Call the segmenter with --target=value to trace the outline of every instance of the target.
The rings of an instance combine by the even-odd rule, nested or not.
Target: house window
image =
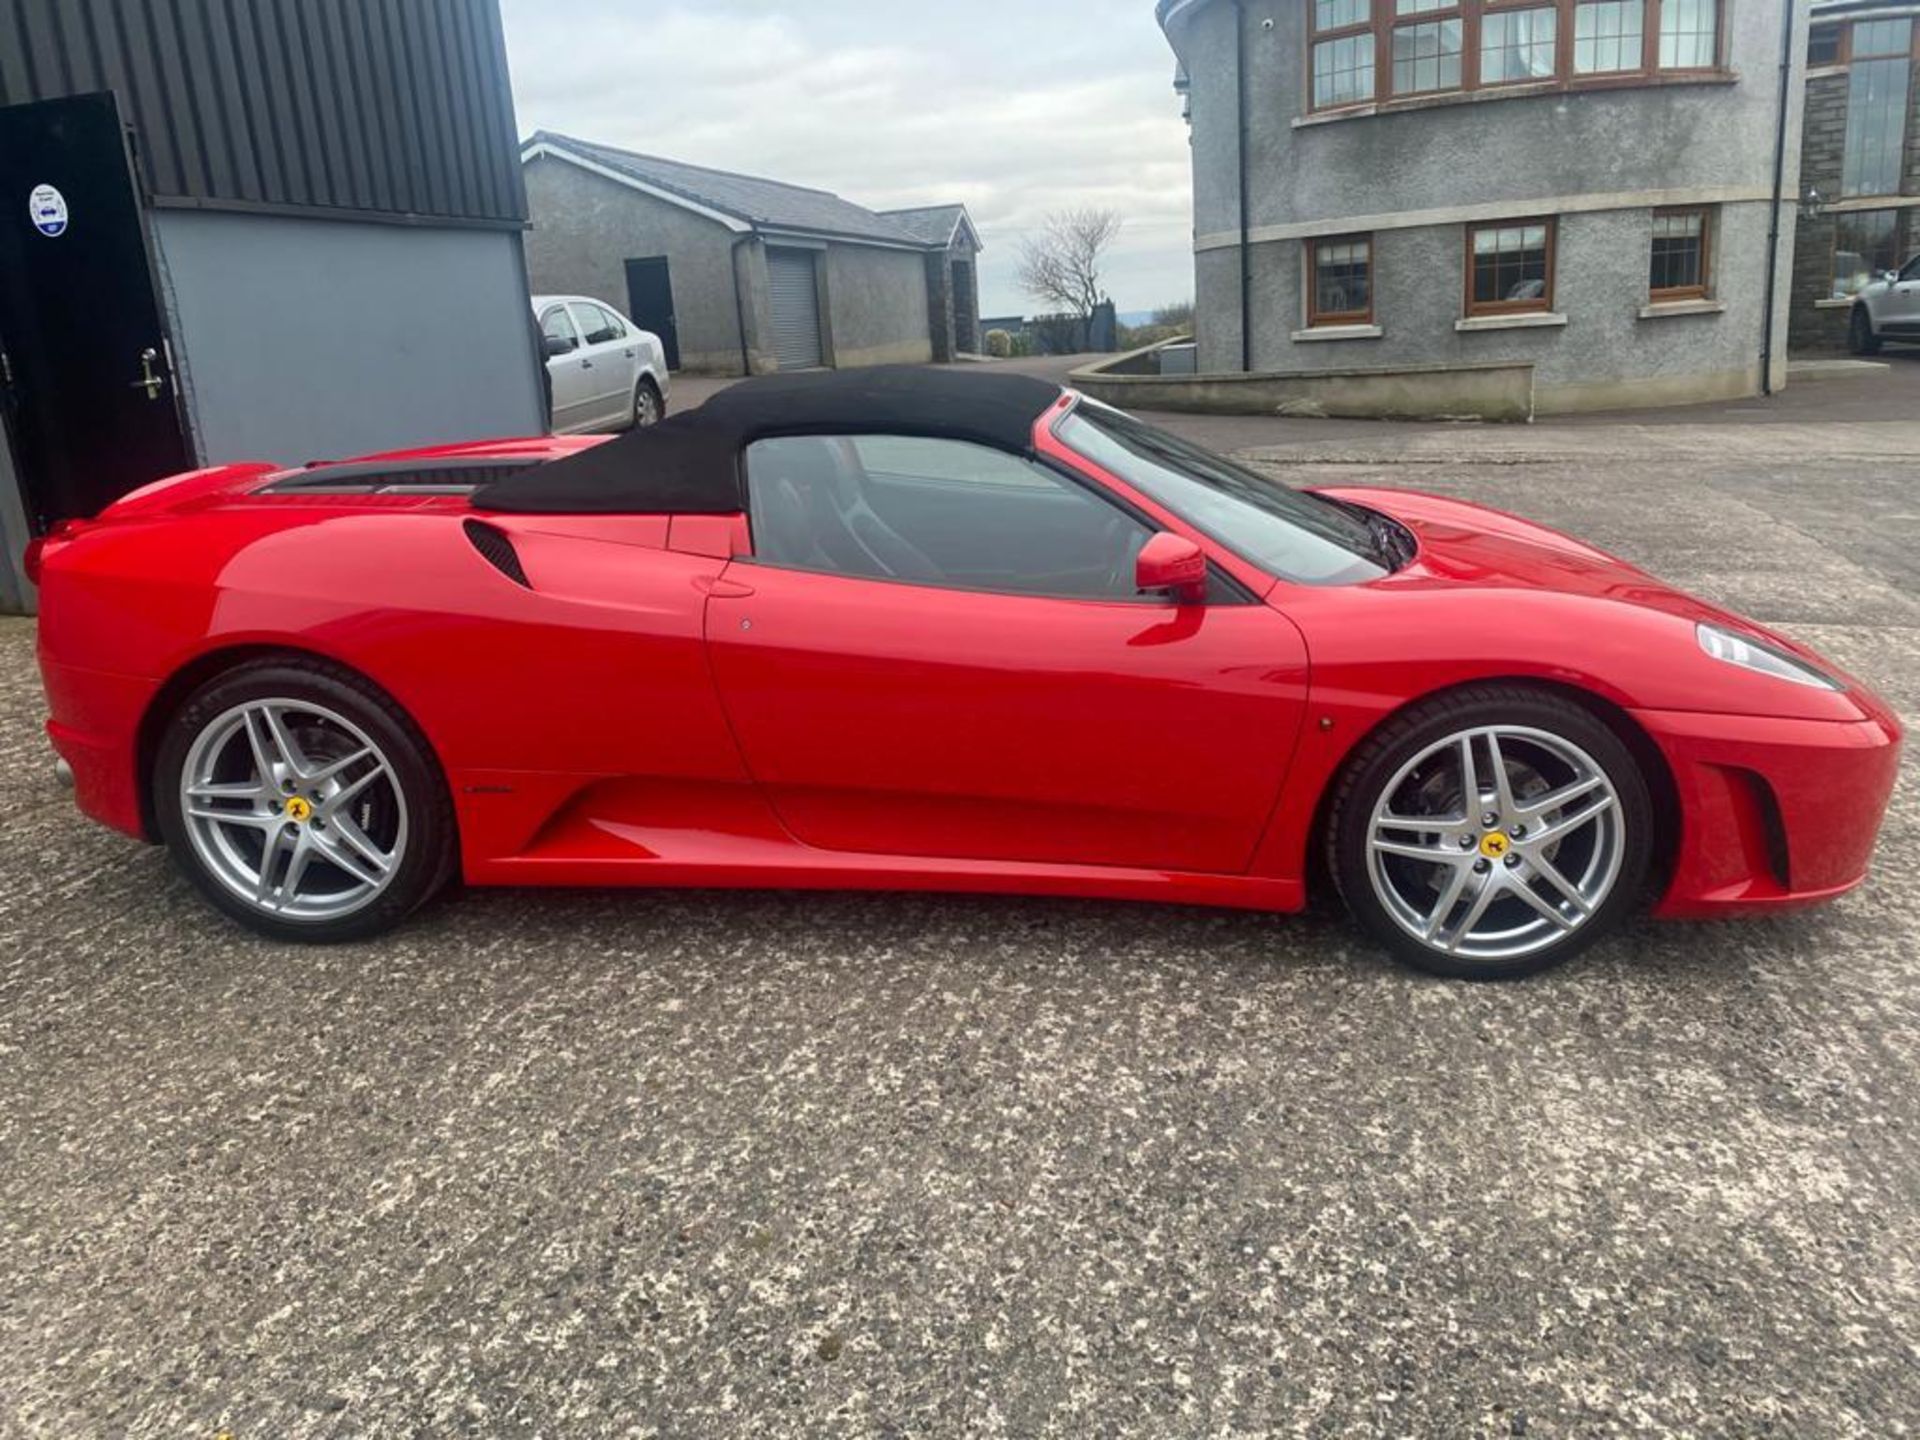
[[[1658,65],[1661,70],[1712,68],[1717,58],[1717,0],[1661,0],[1659,14]]]
[[[1544,219],[1468,227],[1468,273],[1467,310],[1469,316],[1550,310],[1552,301],[1554,221]]]
[[[1314,0],[1313,18],[1315,40],[1311,48],[1312,106],[1317,109],[1369,102],[1375,96],[1377,41],[1372,25],[1372,0]]]
[[[1814,68],[1842,63],[1844,58],[1843,45],[1845,27],[1838,25],[1817,25],[1810,30],[1807,66]]]
[[[1650,300],[1657,302],[1704,298],[1708,294],[1710,235],[1710,216],[1706,208],[1655,210],[1653,219],[1649,282]]]
[[[1512,11],[1488,11],[1481,22],[1480,83],[1487,85],[1552,79],[1556,72],[1557,11],[1550,6]]]
[[[1842,196],[1888,195],[1898,193],[1900,187],[1911,74],[1910,54],[1913,46],[1913,21],[1909,18],[1856,22],[1852,28],[1850,87],[1843,159]]]
[[[1318,239],[1308,242],[1309,288],[1308,327],[1370,324],[1373,318],[1371,236],[1360,235]]]
[[[1629,72],[1641,69],[1644,62],[1643,26],[1646,0],[1579,0],[1575,7],[1573,67],[1575,74],[1583,75]]]
[[[1836,216],[1831,291],[1832,298],[1847,298],[1899,263],[1897,215],[1893,210],[1843,213]]]
[[[1618,85],[1622,80],[1714,72],[1719,65],[1725,0],[1311,0],[1302,7],[1308,18],[1312,106],[1314,110],[1518,84],[1552,84],[1565,89]]]
[[[1313,103],[1316,108],[1363,102],[1373,99],[1375,78],[1375,40],[1371,32],[1318,43],[1313,48]]]
[[[1317,32],[1324,32],[1367,23],[1370,18],[1370,0],[1315,0],[1315,28]]]
[[[1464,32],[1462,18],[1395,26],[1392,33],[1392,94],[1403,95],[1458,89],[1461,85]],[[1421,0],[1400,0],[1401,5],[1416,4]]]

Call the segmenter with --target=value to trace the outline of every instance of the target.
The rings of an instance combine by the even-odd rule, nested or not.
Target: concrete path
[[[217,920],[154,853],[81,822],[50,776],[27,623],[0,623],[0,1435],[297,1439],[340,1436],[1674,1436],[1887,1437],[1913,1433],[1920,1394],[1920,782],[1910,761],[1870,887],[1821,914],[1727,927],[1642,925],[1561,973],[1493,989],[1434,982],[1391,966],[1340,922],[1054,901],[809,895],[473,894],[439,904],[390,941],[318,952],[264,944]],[[1540,516],[1810,640],[1920,714],[1920,368],[1903,367],[1904,400],[1850,423],[1716,415],[1493,430],[1261,422],[1258,460],[1291,481],[1417,484]]]

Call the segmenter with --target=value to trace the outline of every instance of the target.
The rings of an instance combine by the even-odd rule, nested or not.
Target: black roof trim
[[[476,510],[527,513],[731,514],[747,509],[741,453],[755,440],[783,435],[900,434],[964,440],[1018,453],[1029,452],[1034,424],[1062,395],[1060,386],[1026,375],[960,372],[897,365],[848,371],[795,372],[746,381],[717,393],[702,406],[542,466],[486,484],[473,497]]]

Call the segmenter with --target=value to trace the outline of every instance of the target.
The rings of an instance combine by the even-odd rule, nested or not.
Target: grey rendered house
[[[1202,372],[1429,372],[1483,366],[1529,366],[1535,413],[1739,397],[1784,384],[1807,0],[1159,0],[1157,15],[1179,59],[1192,124],[1198,348]]]
[[[867,209],[827,191],[678,162],[541,131],[524,143],[521,154],[531,222],[525,249],[534,293],[581,293],[613,302],[666,342],[670,367],[695,373],[736,376],[785,369],[927,362],[951,357],[955,229],[942,233]]]
[[[1853,294],[1881,272],[1896,268],[1920,251],[1920,4],[1870,0],[1815,0],[1808,43],[1805,126],[1801,160],[1802,205],[1796,250],[1792,339],[1796,346],[1833,349],[1845,344]]]

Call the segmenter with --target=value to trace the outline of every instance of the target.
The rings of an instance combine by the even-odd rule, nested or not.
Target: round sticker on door
[[[67,203],[61,192],[52,185],[42,184],[34,188],[29,197],[30,215],[35,228],[47,237],[58,237],[66,230],[69,218]]]

